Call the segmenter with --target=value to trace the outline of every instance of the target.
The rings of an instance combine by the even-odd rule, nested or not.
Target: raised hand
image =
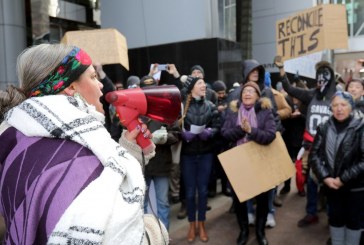
[[[275,56],[274,60],[274,64],[280,69],[284,67],[284,63],[282,57],[280,56]]]

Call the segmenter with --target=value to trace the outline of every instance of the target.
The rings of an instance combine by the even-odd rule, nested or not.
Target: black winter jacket
[[[335,127],[332,116],[326,123],[322,124],[317,128],[317,132],[310,152],[308,161],[311,166],[314,173],[320,181],[328,177],[332,177],[334,178],[339,177],[346,187],[350,189],[364,187],[364,133],[364,122],[360,119],[352,119],[352,120],[345,130],[344,135],[337,149],[333,167],[328,164],[328,158],[326,150],[327,137],[329,132],[329,127]]]
[[[190,131],[192,125],[203,126],[204,124],[206,128],[212,128],[212,133],[210,139],[207,141],[202,141],[197,137],[193,141],[189,142],[183,141],[182,148],[182,154],[190,155],[197,154],[202,154],[209,153],[213,152],[214,146],[213,142],[217,133],[218,133],[221,127],[221,120],[220,115],[215,104],[210,101],[205,99],[196,100],[192,98],[185,118],[184,119],[184,128],[188,131]],[[184,108],[186,108],[186,100],[184,103]]]

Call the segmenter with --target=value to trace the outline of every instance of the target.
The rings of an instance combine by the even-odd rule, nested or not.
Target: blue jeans
[[[170,207],[168,199],[169,183],[169,177],[167,176],[162,176],[158,177],[154,176],[155,177],[146,177],[146,183],[148,187],[148,191],[149,193],[149,188],[151,184],[152,179],[153,180],[155,189],[157,205],[157,215],[158,217],[165,226],[168,231],[169,227],[169,221]],[[144,208],[145,212],[147,212],[148,199],[146,197]]]
[[[310,174],[308,174],[307,183],[307,198],[306,209],[306,213],[312,215],[317,215],[317,211],[318,195],[318,187],[317,185],[312,178],[311,176],[310,178]]]
[[[182,176],[184,181],[187,207],[188,221],[192,222],[196,221],[196,188],[197,190],[198,197],[197,205],[198,217],[198,221],[205,221],[206,217],[207,198],[208,190],[208,186],[211,169],[213,158],[213,153],[208,153],[206,154],[186,155],[182,155],[181,158]]]

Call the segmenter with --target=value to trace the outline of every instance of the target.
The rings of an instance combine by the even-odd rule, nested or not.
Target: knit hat
[[[142,77],[140,81],[140,87],[152,86],[156,86],[157,84],[156,80],[152,77],[154,76],[147,76],[149,75]]]
[[[215,92],[226,91],[226,86],[224,82],[220,80],[215,81],[212,85],[212,88]]]
[[[192,90],[194,86],[198,80],[202,79],[203,78],[188,76],[184,84],[184,85],[187,89],[187,93],[189,94]]]
[[[353,108],[354,110],[355,104],[354,100],[352,96],[349,92],[343,91],[338,91],[332,96],[331,101],[331,103],[333,99],[338,96],[343,99],[347,101],[351,106],[352,110]]]
[[[202,72],[201,73],[203,74],[203,77],[205,77],[204,69],[199,65],[194,65],[191,69],[190,73],[191,75],[194,70],[198,70]]]
[[[253,87],[256,91],[259,97],[261,96],[261,92],[257,83],[253,82],[248,82],[244,84],[241,91],[242,93],[244,89],[246,87]]]
[[[332,71],[333,69],[331,65],[328,61],[320,61],[316,63],[315,66],[316,72],[319,68],[323,67],[327,67],[331,69]]]
[[[127,80],[127,87],[130,88],[139,87],[140,85],[140,78],[137,76],[131,75],[133,76],[129,76]]]

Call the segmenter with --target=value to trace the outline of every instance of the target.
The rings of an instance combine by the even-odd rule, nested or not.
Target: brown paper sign
[[[261,145],[254,142],[250,142],[240,145],[218,155],[218,157],[229,180],[234,190],[238,197],[240,202],[246,201],[247,200],[273,188],[291,177],[295,174],[295,168],[289,155],[280,133],[276,133],[276,138],[270,145]]]
[[[128,51],[126,39],[122,34],[115,29],[111,28],[109,29],[97,29],[93,30],[73,31],[66,32],[64,36],[61,41],[61,43],[72,45],[75,45],[85,50],[90,56],[93,62],[98,62],[103,65],[108,64],[121,64],[125,69],[129,70]]]
[[[313,53],[326,49],[348,49],[348,36],[346,10],[345,5],[339,4],[325,4],[323,5],[319,5],[284,19],[277,21],[276,26],[276,43],[277,55],[280,55],[285,60]]]

